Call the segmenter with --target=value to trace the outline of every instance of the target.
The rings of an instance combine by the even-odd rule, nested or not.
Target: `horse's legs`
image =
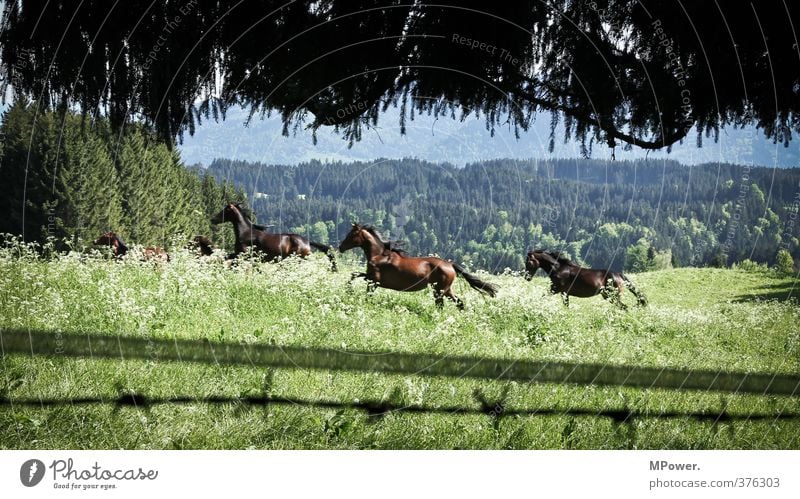
[[[380,282],[380,272],[377,266],[371,263],[367,263],[367,271],[363,275],[367,282],[367,293],[370,294],[374,292],[378,286]]]
[[[463,301],[453,293],[451,289],[449,289],[443,293],[446,296],[455,303],[458,309],[463,311],[465,307],[465,305]]]
[[[627,305],[624,304],[621,299],[622,289],[615,281],[609,279],[605,287],[601,290],[601,294],[603,298],[618,306],[623,310],[627,310]]]
[[[627,310],[628,308],[626,304],[622,302],[621,298],[621,294],[617,292],[618,293],[612,293],[611,298],[610,296],[610,301],[615,304],[623,310]]]
[[[356,279],[361,277],[366,278],[366,274],[362,272],[352,272],[350,278],[346,285],[348,291],[352,291],[353,289],[353,281]]]
[[[564,306],[568,307],[569,305],[569,296],[566,292],[562,292],[561,295]]]
[[[437,308],[442,309],[444,305],[443,294],[441,290],[434,288],[433,294]]]
[[[638,306],[647,306],[647,300],[643,293],[640,291],[638,289],[628,278],[623,276],[623,281],[628,290],[636,297]]]
[[[353,272],[349,281],[348,280],[348,284],[352,283],[352,281],[358,278],[362,278],[366,279],[367,278],[367,274],[363,272]]]

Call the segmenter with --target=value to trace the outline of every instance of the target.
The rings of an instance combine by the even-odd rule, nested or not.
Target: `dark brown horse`
[[[377,286],[400,291],[421,291],[432,285],[437,307],[443,307],[443,297],[447,297],[456,303],[459,309],[464,309],[464,302],[453,293],[451,287],[457,275],[464,277],[471,287],[492,297],[496,295],[497,289],[495,285],[485,282],[473,275],[468,273],[458,264],[434,257],[409,257],[396,243],[384,241],[374,228],[353,223],[352,229],[339,246],[340,253],[359,246],[363,250],[367,261],[367,273],[353,275],[365,277],[370,283],[370,290]]]
[[[107,246],[111,248],[112,255],[116,258],[120,258],[127,254],[128,250],[127,246],[119,235],[112,231],[109,231],[98,237],[93,243],[95,245]]]
[[[200,256],[211,256],[214,250],[213,245],[209,237],[202,235],[197,235],[191,240],[187,246],[187,249],[199,251],[198,252]]]
[[[556,252],[541,250],[528,251],[526,262],[526,279],[531,280],[536,271],[540,268],[547,273],[551,281],[551,293],[555,294],[560,293],[565,305],[569,305],[569,296],[584,297],[590,297],[599,294],[624,309],[628,307],[621,300],[622,291],[626,288],[637,298],[638,304],[643,306],[647,304],[645,296],[638,290],[630,279],[621,272],[614,272],[607,269],[588,269],[580,266]]]
[[[112,231],[110,231],[103,234],[92,243],[95,245],[107,246],[111,248],[112,254],[115,258],[121,258],[127,254],[129,248],[118,234]],[[155,247],[145,247],[142,251],[142,258],[146,260],[158,260],[169,261],[169,255],[163,248]]]
[[[331,270],[335,272],[337,268],[336,261],[330,246],[308,240],[300,235],[291,233],[272,233],[266,232],[266,228],[251,221],[249,217],[245,214],[241,203],[228,203],[219,214],[210,221],[215,224],[229,222],[233,225],[235,234],[235,256],[251,251],[256,251],[261,253],[269,260],[284,258],[290,255],[295,255],[305,258],[311,253],[312,248],[324,252],[331,262]]]

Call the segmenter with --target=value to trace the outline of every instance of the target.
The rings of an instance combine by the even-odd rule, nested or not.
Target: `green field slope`
[[[277,264],[243,262],[232,268],[220,262],[203,262],[186,252],[174,252],[170,264],[112,261],[75,255],[45,261],[6,250],[0,257],[0,329],[59,331],[66,335],[121,335],[149,339],[187,339],[361,351],[411,353],[621,365],[795,374],[800,372],[800,315],[797,282],[764,272],[716,269],[675,269],[631,276],[651,302],[647,308],[635,307],[632,295],[624,297],[631,310],[624,312],[599,298],[573,299],[568,309],[548,291],[548,280],[536,277],[531,283],[515,275],[481,276],[501,286],[497,299],[484,298],[459,279],[454,289],[468,304],[462,313],[451,302],[436,310],[430,293],[400,293],[381,289],[368,297],[363,280],[347,283],[351,272],[363,269],[355,260],[343,259],[341,273],[330,274],[325,256],[316,254],[307,261],[288,260]],[[82,359],[6,353],[0,366],[0,448],[709,448],[800,448],[800,420],[772,418],[715,422],[684,417],[660,418],[656,415],[725,411],[742,416],[800,412],[798,397],[763,396],[657,389],[539,384],[320,370],[286,369],[150,360]],[[376,417],[347,406],[369,400],[410,407],[481,409],[485,401],[502,401],[503,410],[539,410],[541,414],[494,417],[490,415],[398,411]],[[81,398],[113,399],[128,394],[152,398],[228,397],[230,403],[192,402],[141,407],[76,403]],[[335,403],[329,407],[294,405],[249,406],[235,398],[259,395]],[[639,415],[622,423],[593,412],[636,411]],[[75,403],[36,406],[32,401],[52,399]]]

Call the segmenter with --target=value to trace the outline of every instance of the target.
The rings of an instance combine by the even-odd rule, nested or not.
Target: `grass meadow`
[[[305,262],[293,258],[276,264],[245,261],[232,268],[219,261],[202,261],[187,251],[175,251],[169,264],[142,263],[133,258],[121,263],[96,256],[73,254],[42,259],[24,246],[10,245],[0,251],[0,329],[59,331],[66,335],[104,334],[159,339],[185,339],[382,352],[397,352],[659,367],[785,373],[800,373],[800,308],[797,301],[797,282],[765,271],[722,269],[674,269],[631,276],[650,301],[648,308],[635,307],[632,295],[625,298],[631,309],[623,312],[600,298],[572,299],[569,309],[548,292],[549,281],[539,276],[530,282],[514,275],[482,276],[501,287],[497,299],[484,298],[459,278],[454,289],[468,305],[462,313],[450,302],[438,311],[429,292],[403,293],[380,289],[369,297],[361,279],[348,286],[350,272],[363,270],[355,257],[340,258],[341,272],[331,273],[325,257],[317,254]],[[120,360],[5,354],[0,365],[0,394],[8,403],[0,405],[0,448],[191,449],[205,448],[330,449],[334,448],[623,449],[679,448],[771,449],[800,447],[800,419],[774,419],[712,422],[685,418],[637,417],[621,425],[608,417],[570,414],[569,410],[634,410],[653,415],[665,412],[721,411],[740,414],[800,412],[800,399],[692,391],[523,383],[465,379],[141,360]],[[507,409],[555,409],[555,414],[493,418],[489,416],[395,411],[377,418],[355,409],[281,405],[254,407],[235,402],[154,405],[144,408],[71,404],[53,406],[15,405],[13,400],[115,398],[125,392],[154,397],[242,397],[266,392],[276,396],[343,402],[382,400],[401,405],[480,407],[476,392],[488,399],[504,399]]]

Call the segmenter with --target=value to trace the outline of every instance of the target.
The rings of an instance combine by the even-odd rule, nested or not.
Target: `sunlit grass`
[[[459,312],[451,302],[438,311],[430,293],[400,293],[382,289],[368,297],[363,280],[348,284],[350,272],[363,269],[347,258],[335,275],[322,254],[305,261],[292,259],[276,264],[242,262],[232,268],[218,261],[204,262],[187,252],[173,252],[171,263],[118,262],[75,254],[47,262],[17,248],[0,253],[0,327],[7,329],[56,330],[69,334],[92,333],[163,339],[207,339],[214,342],[261,343],[367,351],[386,351],[702,369],[797,373],[800,369],[800,306],[791,296],[794,282],[762,272],[710,269],[677,269],[633,276],[650,301],[648,308],[633,307],[633,296],[625,297],[631,308],[626,313],[599,298],[573,299],[567,309],[549,292],[544,277],[528,282],[517,276],[483,276],[502,288],[496,300],[483,297],[459,280],[454,291],[467,302],[467,311]],[[764,448],[796,448],[800,443],[800,423],[793,421],[712,423],[689,420],[638,419],[620,425],[607,418],[566,415],[504,418],[497,424],[488,416],[395,413],[376,419],[357,411],[284,406],[264,408],[196,403],[182,406],[162,405],[145,409],[117,408],[113,405],[45,408],[0,407],[0,447],[9,448]],[[66,359],[7,355],[0,365],[0,395],[10,399],[33,398],[117,397],[122,393],[138,393],[153,397],[226,395],[234,397],[268,392],[280,396],[332,401],[386,400],[396,404],[479,407],[475,391],[494,401],[507,389],[507,408],[587,408],[591,410],[632,409],[655,413],[666,411],[728,411],[738,413],[800,411],[797,399],[694,392],[522,384],[410,376],[237,367],[171,362]]]

